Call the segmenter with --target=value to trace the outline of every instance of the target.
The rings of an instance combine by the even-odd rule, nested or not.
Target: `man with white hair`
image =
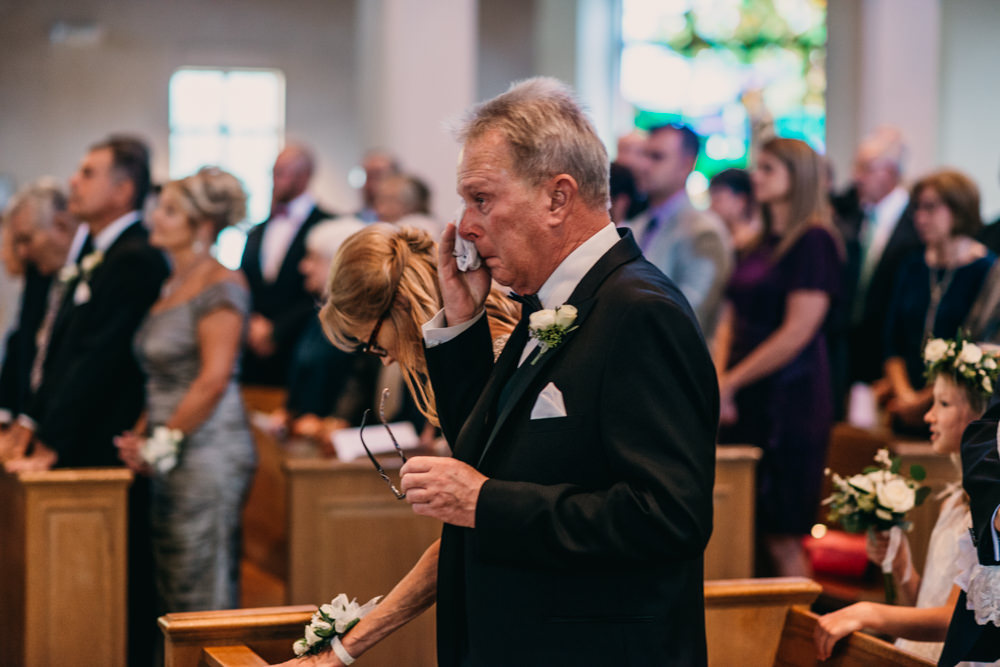
[[[882,126],[863,140],[857,151],[854,168],[854,181],[861,213],[846,231],[848,247],[848,260],[847,264],[851,313],[850,346],[852,381],[869,383],[882,376],[882,325],[891,294],[893,282],[901,260],[921,246],[915,230],[908,192],[902,185],[902,168],[906,150],[902,135],[897,128]]]
[[[4,224],[8,226],[14,253],[25,267],[25,285],[15,329],[9,334],[0,379],[0,422],[9,424],[27,405],[29,397],[40,381],[40,367],[35,369],[33,384],[32,379],[40,331],[44,340],[49,337],[43,329],[47,312],[52,320],[57,304],[51,304],[50,288],[55,276],[65,264],[74,244],[78,253],[87,232],[67,210],[67,197],[54,182],[43,180],[26,187],[13,197],[4,216]]]
[[[457,225],[448,225],[440,243],[438,262],[443,308],[424,328],[426,357],[441,425],[454,457],[411,457],[401,470],[401,487],[415,512],[444,521],[443,535],[388,597],[315,664],[347,664],[382,637],[436,601],[439,666],[678,665],[706,665],[702,555],[711,531],[718,390],[714,369],[692,309],[677,286],[644,258],[630,231],[616,229],[608,214],[608,154],[569,88],[554,80],[536,77],[473,109],[459,133],[463,144],[456,180],[466,209]],[[496,361],[484,305],[493,280],[514,290],[522,304],[522,317]],[[454,254],[458,237],[475,245],[483,265],[462,272]]]

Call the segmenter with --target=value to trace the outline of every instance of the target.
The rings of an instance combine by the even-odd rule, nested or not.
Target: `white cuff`
[[[355,662],[355,660],[342,645],[340,637],[336,635],[330,645],[333,652],[344,665],[350,665]]]
[[[0,424],[10,424],[14,418],[13,414],[10,410],[6,409],[0,409]]]
[[[20,414],[17,418],[16,422],[26,428],[33,432],[37,431],[37,424],[32,418],[25,414]]]
[[[422,325],[422,330],[425,344],[428,349],[450,341],[468,329],[480,319],[485,314],[485,308],[476,316],[467,321],[457,325],[447,327],[444,312],[442,308],[432,319]]]

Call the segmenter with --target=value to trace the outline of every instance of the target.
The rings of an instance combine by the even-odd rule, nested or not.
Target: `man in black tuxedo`
[[[850,382],[871,383],[883,376],[883,325],[896,275],[903,259],[920,248],[921,244],[914,227],[912,208],[907,190],[902,186],[902,166],[905,150],[901,134],[895,128],[881,127],[859,145],[855,161],[853,190],[834,200],[838,223],[847,243],[847,261],[845,265],[845,285],[850,323],[849,328]]]
[[[281,151],[274,164],[271,215],[267,220],[253,228],[249,234],[240,266],[248,280],[252,301],[246,350],[242,362],[242,382],[250,384],[286,387],[292,352],[309,318],[315,315],[316,304],[305,288],[298,266],[305,255],[305,239],[310,229],[319,221],[333,217],[318,206],[307,190],[315,165],[311,154],[304,146],[290,145]]]
[[[25,267],[24,285],[16,325],[8,337],[2,370],[0,370],[0,422],[9,425],[27,405],[35,387],[32,386],[32,369],[35,359],[38,334],[46,314],[51,284],[66,261],[74,242],[82,244],[86,231],[67,210],[67,197],[55,183],[40,181],[24,188],[15,195],[8,206],[4,222],[10,230],[13,249]]]
[[[87,153],[70,182],[69,212],[87,224],[89,233],[62,285],[63,293],[47,338],[41,384],[15,429],[20,445],[34,444],[30,456],[6,463],[9,469],[120,465],[111,438],[133,427],[144,406],[144,382],[132,349],[133,335],[158,294],[169,270],[161,253],[148,245],[147,232],[140,220],[140,209],[149,189],[148,149],[136,139],[117,137],[96,145]]]
[[[425,327],[426,355],[442,426],[455,458],[414,457],[402,469],[402,486],[415,512],[444,520],[437,570],[438,656],[440,665],[698,665],[706,663],[703,591],[703,551],[711,533],[718,394],[713,367],[694,314],[676,286],[644,258],[629,231],[617,232],[608,215],[608,161],[605,149],[568,88],[553,79],[529,79],[474,110],[464,125],[457,187],[467,207],[457,229],[450,224],[442,239],[438,265],[445,309]],[[523,296],[525,312],[569,304],[577,309],[558,344],[542,350],[523,317],[495,364],[483,308],[493,279]],[[463,274],[452,257],[457,235],[475,244],[485,266]]]
[[[973,527],[970,531],[980,564],[984,566],[1000,566],[1000,453],[998,449],[998,425],[1000,421],[1000,396],[995,395],[984,417],[968,426],[963,436],[961,451],[963,474],[963,485],[969,498]],[[966,592],[962,591],[956,603],[939,665],[950,667],[961,661],[993,662],[1000,659],[1000,627],[993,624],[979,625],[972,611],[966,608]]]

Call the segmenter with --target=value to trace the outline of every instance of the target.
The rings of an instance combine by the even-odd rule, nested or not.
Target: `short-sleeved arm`
[[[828,293],[833,298],[838,296],[842,277],[842,263],[835,241],[829,231],[820,227],[811,227],[801,237],[788,251],[782,262],[788,291],[807,290],[822,291]]]
[[[248,315],[250,304],[250,295],[248,289],[241,285],[230,281],[220,281],[210,285],[192,300],[192,306],[197,319],[200,319],[219,309],[228,309],[236,311],[244,318]]]

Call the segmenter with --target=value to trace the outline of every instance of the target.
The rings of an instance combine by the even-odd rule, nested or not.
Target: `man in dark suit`
[[[963,436],[961,451],[963,470],[963,485],[969,498],[973,526],[970,530],[980,565],[1000,567],[1000,453],[998,449],[998,425],[1000,421],[1000,398],[995,394],[990,407],[981,419],[970,424]],[[956,603],[939,665],[950,667],[961,661],[993,662],[1000,659],[1000,627],[991,623],[979,626],[973,612],[966,607],[967,597],[964,590]]]
[[[869,384],[883,376],[883,323],[900,263],[921,246],[913,224],[913,216],[908,193],[902,185],[902,166],[905,150],[901,134],[894,128],[882,127],[862,142],[856,155],[853,190],[834,201],[838,223],[847,244],[847,255],[845,285],[850,323],[849,329],[850,381]]]
[[[94,146],[85,156],[70,183],[69,212],[87,224],[89,234],[70,271],[64,275],[62,298],[49,331],[40,386],[18,425],[16,437],[24,444],[34,443],[31,455],[6,464],[9,469],[119,465],[111,438],[134,426],[144,404],[144,382],[132,349],[132,337],[156,297],[169,270],[161,253],[149,246],[139,212],[149,189],[148,151],[143,143],[129,138],[113,138]]]
[[[608,215],[608,162],[605,149],[568,88],[553,79],[533,79],[478,107],[465,123],[458,182],[466,208],[457,233],[476,246],[485,266],[462,274],[453,258],[457,230],[450,224],[441,241],[439,266],[444,308],[425,328],[426,355],[442,426],[455,458],[414,457],[403,467],[401,484],[415,512],[445,521],[438,556],[430,550],[417,569],[436,559],[439,665],[698,665],[706,663],[703,592],[703,551],[710,535],[718,397],[714,371],[693,312],[675,285],[644,258],[629,232],[618,233]],[[527,303],[551,309],[567,303],[560,340],[543,350],[522,318],[495,364],[483,307],[492,279],[515,290]],[[366,637],[347,635],[338,651],[364,647]]]
[[[87,229],[68,213],[66,195],[53,183],[40,181],[19,191],[8,206],[4,223],[10,230],[13,249],[25,267],[24,286],[16,325],[8,337],[0,382],[0,421],[9,425],[26,406],[34,389],[32,385],[32,368],[35,360],[38,335],[47,311],[51,285],[55,276],[65,264],[72,245],[77,241],[81,246]]]
[[[318,222],[333,216],[318,207],[307,191],[315,163],[310,152],[302,146],[290,145],[278,155],[273,170],[272,208],[270,218],[250,230],[240,266],[248,280],[252,301],[246,350],[242,364],[242,379],[244,383],[284,387],[288,380],[288,369],[293,349],[310,317],[315,315],[315,301],[306,290],[298,266],[305,254],[305,239],[310,229]]]

